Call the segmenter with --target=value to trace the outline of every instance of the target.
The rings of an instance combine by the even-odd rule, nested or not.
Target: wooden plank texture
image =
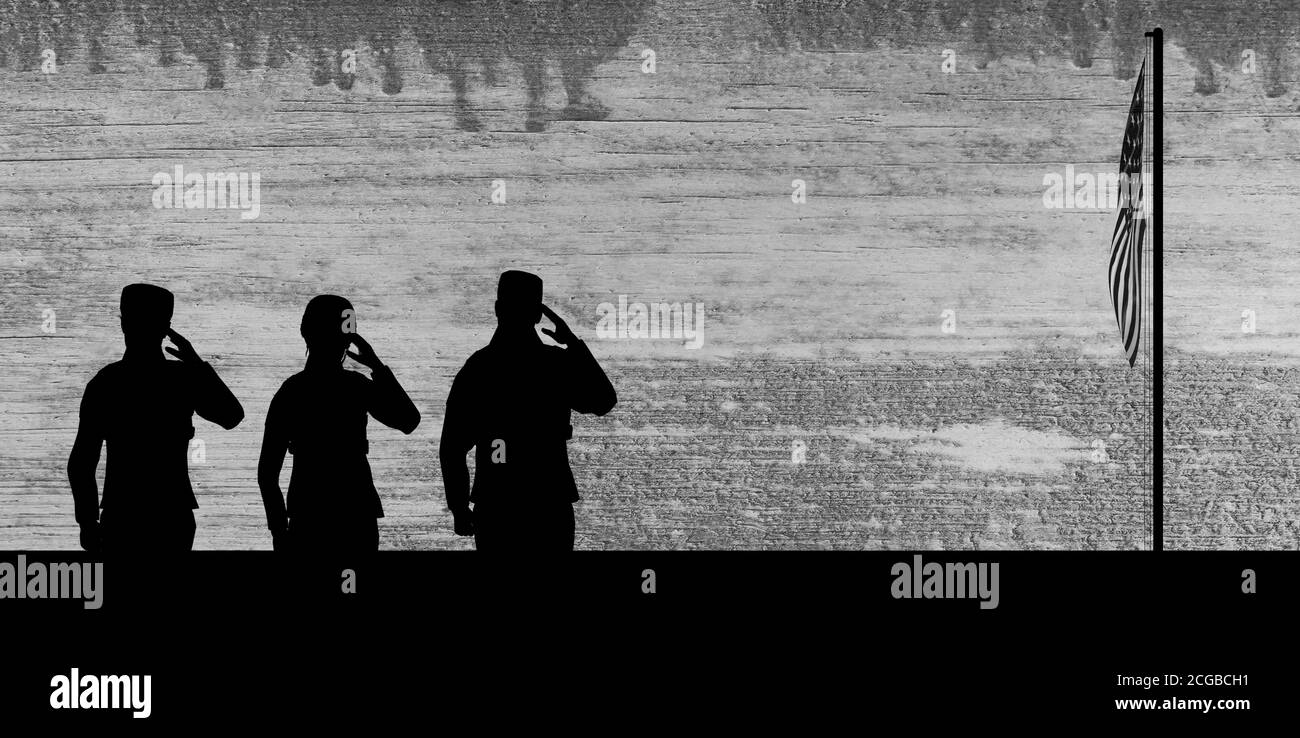
[[[299,5],[279,69],[262,62],[274,39],[261,29],[250,68],[241,68],[236,21],[217,26],[195,6],[191,26],[220,28],[221,90],[212,87],[211,48],[191,40],[170,67],[158,64],[167,33],[139,40],[129,12],[103,13],[84,0],[82,26],[54,74],[41,73],[39,52],[55,34],[8,22],[0,151],[4,380],[0,384],[0,548],[74,548],[77,540],[65,470],[84,382],[122,352],[115,307],[123,284],[150,280],[177,293],[175,323],[242,399],[248,418],[233,432],[198,422],[207,460],[191,469],[200,504],[196,548],[269,548],[254,472],[269,397],[304,361],[297,325],[309,297],[334,291],[357,305],[360,329],[405,385],[424,416],[412,437],[371,426],[371,460],[388,516],[380,524],[383,548],[469,548],[451,533],[436,458],[443,406],[454,371],[491,336],[494,281],[504,268],[530,269],[546,279],[546,298],[589,342],[619,391],[620,405],[606,418],[578,418],[570,453],[583,500],[578,507],[579,548],[1140,548],[1150,545],[1150,364],[1125,365],[1104,274],[1115,211],[1046,209],[1044,175],[1061,171],[1114,172],[1133,80],[1113,75],[1114,19],[1089,6],[1088,68],[1043,8],[996,8],[992,31],[981,36],[978,12],[946,29],[938,6],[921,15],[840,16],[861,4],[665,0],[641,8],[633,28],[588,84],[612,114],[605,120],[549,120],[541,132],[525,132],[528,103],[519,53],[463,42],[492,65],[470,64],[470,101],[485,130],[458,129],[449,76],[423,64],[416,21],[401,20],[390,52],[366,29],[318,35],[344,4]],[[1217,66],[1216,95],[1197,94],[1199,38],[1230,47],[1241,37],[1189,23],[1172,29],[1167,65],[1166,205],[1169,459],[1168,546],[1295,546],[1297,517],[1289,500],[1297,334],[1284,326],[1295,301],[1272,245],[1286,242],[1296,144],[1295,94],[1269,97],[1266,77]],[[179,165],[187,171],[259,173],[260,216],[244,221],[235,210],[154,209],[152,177]],[[704,303],[704,342],[597,339],[598,306],[618,299]],[[350,89],[312,84],[319,50],[356,41],[358,68]],[[564,107],[563,44],[549,48],[543,102],[552,115]],[[1240,334],[1241,309],[1258,311],[1259,333]],[[42,18],[32,4],[13,3],[7,19]],[[385,61],[400,72],[401,92],[385,93]],[[93,54],[84,28],[101,27],[102,48]],[[807,202],[791,202],[793,179],[806,182]],[[1119,37],[1138,44],[1148,16]],[[643,49],[655,51],[656,73],[642,73]],[[507,202],[492,203],[493,181],[505,181]],[[558,14],[558,3],[532,3],[531,12]],[[956,74],[944,73],[945,48],[955,51]],[[795,441],[806,446],[806,463],[791,463]],[[56,312],[57,330],[44,333],[45,309]],[[942,330],[946,310],[955,311],[956,332]]]

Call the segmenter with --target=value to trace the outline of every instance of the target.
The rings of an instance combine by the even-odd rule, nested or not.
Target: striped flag
[[[1138,76],[1125,130],[1120,163],[1120,185],[1122,194],[1119,213],[1112,237],[1109,270],[1109,288],[1125,352],[1132,368],[1136,361],[1141,330],[1142,284],[1141,279],[1142,247],[1147,226],[1144,210],[1144,195],[1142,185],[1142,164],[1144,121],[1144,92],[1145,60]]]

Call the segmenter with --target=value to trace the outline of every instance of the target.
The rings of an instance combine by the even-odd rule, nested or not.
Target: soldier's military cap
[[[126,286],[122,291],[120,301],[120,308],[123,318],[132,321],[147,321],[155,323],[166,323],[171,320],[174,308],[174,295],[166,289],[152,284],[138,283]]]
[[[531,273],[515,270],[510,270],[501,274],[499,281],[497,299],[502,302],[514,305],[527,306],[536,305],[542,303],[543,289],[543,282],[541,278]]]

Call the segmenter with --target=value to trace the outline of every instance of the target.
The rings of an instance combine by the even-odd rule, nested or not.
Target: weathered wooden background
[[[988,34],[970,16],[948,29],[935,11],[912,27],[904,16],[870,40],[833,33],[835,3],[782,6],[798,20],[787,35],[772,2],[664,0],[646,9],[623,48],[600,69],[590,89],[613,110],[607,121],[551,121],[542,133],[524,133],[524,94],[517,64],[502,60],[490,85],[476,69],[470,94],[486,131],[456,128],[447,78],[427,69],[409,32],[387,58],[402,68],[402,91],[385,95],[381,65],[363,38],[353,87],[314,86],[311,50],[293,49],[283,68],[241,67],[223,46],[224,89],[211,89],[211,68],[189,52],[161,67],[157,39],[137,40],[126,12],[105,22],[98,74],[83,37],[52,74],[40,73],[39,43],[9,42],[0,133],[4,378],[0,386],[0,548],[75,548],[76,533],[64,470],[83,384],[122,351],[115,309],[122,285],[139,280],[166,285],[179,296],[174,323],[221,372],[249,413],[234,432],[197,422],[207,461],[191,467],[199,499],[197,548],[269,548],[254,472],[269,397],[304,361],[297,325],[309,297],[334,291],[357,304],[360,327],[425,414],[412,437],[371,425],[371,459],[387,512],[381,528],[384,548],[461,548],[444,507],[436,454],[442,409],[453,372],[491,335],[494,280],[507,267],[542,274],[548,300],[589,341],[619,390],[621,404],[605,419],[578,418],[570,451],[580,489],[579,548],[1134,548],[1150,545],[1150,368],[1125,366],[1106,290],[1105,266],[1114,212],[1045,209],[1045,173],[1115,170],[1132,81],[1111,74],[1116,23],[1086,39],[1087,60],[1042,17],[999,9]],[[1297,350],[1282,245],[1291,215],[1297,100],[1265,52],[1256,75],[1210,63],[1218,93],[1204,96],[1206,49],[1171,44],[1167,66],[1168,545],[1295,546],[1292,437]],[[618,299],[705,303],[705,345],[694,352],[673,341],[595,341],[596,306]],[[153,209],[151,177],[181,164],[188,171],[260,172],[262,216],[246,222],[234,211]],[[552,111],[565,101],[553,63],[545,97]],[[1258,334],[1242,335],[1240,311],[1257,310]],[[1241,37],[1215,36],[1218,63]],[[491,204],[492,181],[507,182],[507,204]],[[791,180],[807,182],[807,203],[791,202]],[[643,74],[641,51],[656,51],[656,74]],[[944,48],[956,51],[957,74],[943,74]],[[792,442],[806,443],[807,463],[791,463]],[[941,332],[943,311],[956,311],[956,333]],[[54,334],[41,331],[45,309],[58,316]]]

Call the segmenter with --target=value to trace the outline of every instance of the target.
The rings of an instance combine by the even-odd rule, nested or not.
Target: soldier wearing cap
[[[210,364],[202,360],[189,342],[170,327],[175,299],[170,291],[150,284],[131,284],[121,291],[120,322],[126,346],[122,359],[103,368],[87,385],[81,405],[78,431],[68,463],[68,476],[75,502],[75,517],[81,529],[81,545],[85,550],[171,552],[191,550],[196,527],[193,509],[198,507],[188,474],[188,458],[194,413],[229,430],[243,420],[244,410]],[[97,487],[96,471],[102,447],[107,447],[102,501]],[[175,345],[165,350],[180,361],[168,361],[161,348],[165,336]]]
[[[377,550],[379,541],[377,519],[384,515],[368,461],[367,421],[371,415],[382,424],[410,435],[420,423],[419,412],[392,372],[380,360],[368,342],[355,332],[355,313],[349,300],[333,295],[320,295],[308,302],[299,330],[307,345],[308,355],[304,370],[286,380],[273,398],[267,416],[258,472],[258,480],[275,549],[315,555],[352,554]],[[279,479],[286,453],[294,455],[287,502],[281,491]],[[342,366],[346,356],[371,369],[370,378]]]
[[[616,405],[616,391],[584,342],[577,338],[560,317],[542,303],[542,279],[523,271],[507,271],[500,276],[495,311],[499,324],[488,346],[474,353],[454,379],[448,398],[440,445],[440,459],[447,503],[454,516],[454,531],[461,536],[473,535],[479,551],[517,550],[538,552],[572,550],[574,542],[574,502],[580,499],[568,461],[566,443],[571,437],[570,411],[602,416]],[[543,344],[536,327],[543,315],[554,323],[554,330],[540,329],[564,348]],[[475,473],[471,490],[466,454],[475,448]]]

